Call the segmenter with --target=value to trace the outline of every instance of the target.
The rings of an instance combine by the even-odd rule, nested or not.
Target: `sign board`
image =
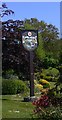
[[[22,44],[25,49],[29,51],[32,51],[37,48],[38,44],[38,31],[36,30],[22,30]]]

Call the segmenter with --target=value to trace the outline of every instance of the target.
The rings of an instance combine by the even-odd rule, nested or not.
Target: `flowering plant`
[[[33,101],[33,105],[37,106],[35,107],[37,108],[33,111],[36,113],[40,111],[43,111],[43,109],[41,109],[49,106],[49,99],[47,95],[44,95],[42,96],[35,101]]]
[[[50,88],[50,84],[47,80],[41,79],[40,78],[39,82],[42,86],[43,84],[43,88]]]
[[[47,80],[41,79],[38,81],[42,84],[50,84]]]
[[[43,88],[43,85],[39,84],[37,84],[34,86],[40,90],[44,89]]]
[[[33,105],[36,105],[37,107],[41,106],[39,107],[45,107],[49,106],[49,99],[47,95],[44,95],[39,98],[37,99],[39,100],[33,101]]]

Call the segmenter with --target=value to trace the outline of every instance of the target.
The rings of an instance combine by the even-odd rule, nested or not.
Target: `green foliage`
[[[17,90],[17,86],[15,81],[13,80],[2,80],[2,94],[16,94]]]
[[[59,60],[54,58],[52,54],[51,55],[51,51],[49,56],[49,52],[48,55],[47,54],[43,61],[45,68],[47,68],[51,66],[51,67],[55,67],[59,64]]]
[[[44,83],[43,88],[50,88],[50,85],[49,84],[45,84]]]
[[[38,72],[37,71],[34,75],[36,80],[39,80],[40,78],[40,73]]]
[[[59,75],[59,71],[55,68],[52,68],[51,71],[51,75],[56,77],[57,76]]]
[[[62,84],[61,82],[59,86],[60,88],[61,90],[62,88]]]
[[[6,71],[6,74],[11,74],[9,75],[14,74],[14,70],[12,69],[10,69]]]
[[[49,67],[51,68],[45,69],[43,69],[41,74],[41,78],[42,77],[47,80],[50,81],[58,81],[60,74],[59,75],[59,70],[55,68]]]
[[[20,80],[16,80],[17,88],[17,93],[22,93],[28,91],[28,88],[27,88],[25,83],[24,82]]]
[[[25,29],[28,29],[26,30],[30,29],[34,29],[34,26],[30,25],[32,24],[25,23]]]
[[[37,113],[37,117],[40,119],[41,118],[43,120],[62,120],[62,109],[61,111],[60,107],[51,107],[49,108],[45,109],[47,110],[41,110],[41,112]],[[36,115],[35,114],[35,116],[36,116]]]
[[[2,95],[2,77],[0,75],[0,95]]]
[[[53,96],[51,97],[47,95],[43,94],[45,95],[43,95],[38,99],[33,102],[33,105],[35,105],[34,114],[34,116],[42,120],[53,120],[51,119],[56,120],[61,120],[62,118],[62,98],[61,97],[59,98]]]
[[[48,92],[48,96],[52,98],[53,99],[54,99],[55,96],[55,99],[57,102],[56,98],[60,98],[61,101],[62,99],[62,83],[58,82],[56,82],[53,86],[53,88],[52,86]],[[51,100],[53,101],[55,100]],[[53,83],[53,82],[52,81],[52,83]]]
[[[13,69],[9,69],[7,70],[2,72],[2,74],[3,78],[8,79],[18,79],[18,77]]]
[[[38,36],[39,44],[37,49],[36,52],[37,57],[41,60],[45,58],[45,52],[43,46],[43,42],[41,34],[39,32]]]
[[[23,81],[19,80],[9,80],[11,79],[7,80],[9,79],[5,80],[6,79],[2,80],[2,94],[6,95],[7,94],[15,94],[25,92],[27,89],[28,91],[28,89]]]
[[[50,84],[47,80],[41,79],[40,78],[39,82],[42,86],[43,84],[43,88],[50,88]]]

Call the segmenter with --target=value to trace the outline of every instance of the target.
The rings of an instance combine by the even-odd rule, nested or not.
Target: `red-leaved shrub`
[[[33,105],[36,105],[37,107],[41,106],[39,107],[45,107],[49,106],[49,99],[47,95],[44,95],[42,96],[38,99],[35,101],[33,101]]]

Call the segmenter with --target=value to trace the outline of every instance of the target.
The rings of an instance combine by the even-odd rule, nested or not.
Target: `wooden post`
[[[33,96],[34,96],[34,77],[33,64],[33,51],[30,51],[30,97]]]

